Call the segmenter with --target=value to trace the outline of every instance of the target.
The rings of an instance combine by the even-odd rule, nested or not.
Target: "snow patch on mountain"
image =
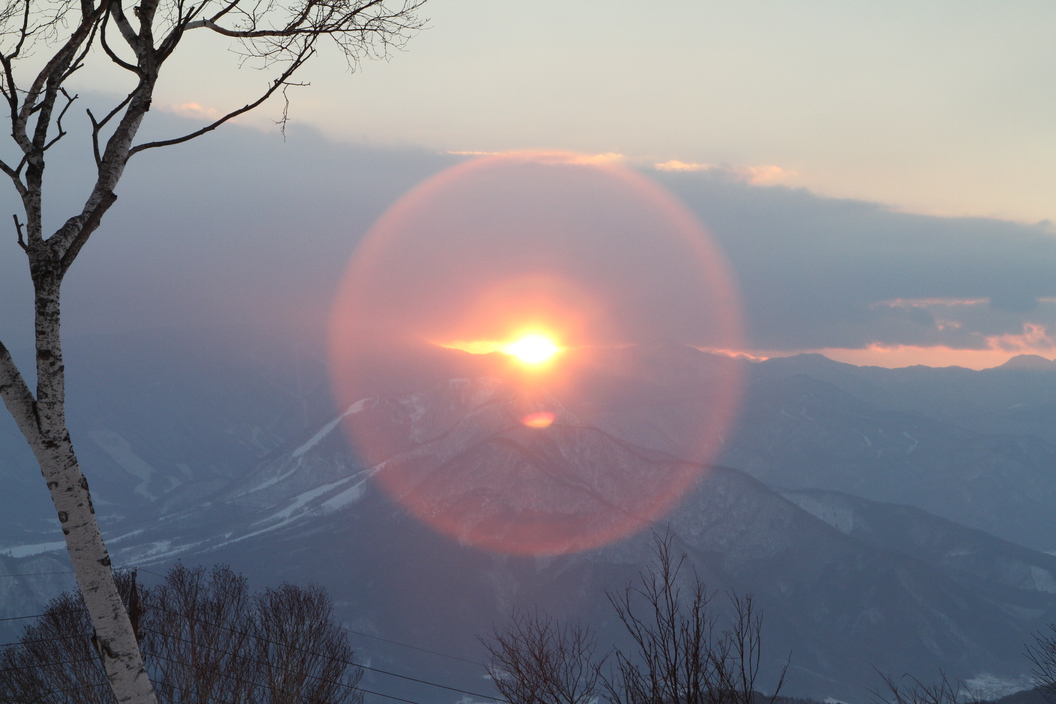
[[[1050,572],[1033,565],[1030,567],[1036,590],[1051,593],[1056,593],[1056,581]]]
[[[968,699],[980,701],[993,701],[1017,692],[1029,689],[1033,686],[1032,678],[1027,675],[1017,678],[1002,678],[987,672],[982,672],[975,676],[964,681],[962,691],[957,694]]]
[[[835,496],[814,496],[806,493],[788,492],[783,495],[805,511],[811,514],[845,534],[849,534],[854,526],[854,512],[853,508],[841,502]]]
[[[157,497],[146,488],[155,472],[152,466],[135,453],[128,441],[118,434],[110,430],[105,429],[87,432],[88,436],[120,467],[129,474],[141,480],[133,490],[149,500],[153,500]]]
[[[299,458],[314,447],[325,437],[336,428],[339,423],[346,417],[359,412],[362,410],[368,399],[362,399],[349,406],[347,410],[324,426],[310,439],[291,453],[292,458]]]
[[[361,486],[366,478],[367,472],[360,472],[350,477],[331,483],[322,485],[302,493],[292,498],[287,506],[279,511],[255,522],[254,526],[274,521],[281,522],[273,528],[284,526],[291,521],[304,515],[317,514],[321,515],[329,512],[326,507],[340,497],[347,497],[333,504],[338,507],[343,507],[351,503],[362,494]],[[346,489],[324,502],[316,503],[314,511],[312,506],[315,500],[332,492],[335,488],[345,485],[356,479],[360,480],[350,490],[355,490],[355,498],[348,499],[350,489]]]

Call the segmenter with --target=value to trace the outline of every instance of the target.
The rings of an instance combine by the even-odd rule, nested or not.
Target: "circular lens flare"
[[[521,362],[528,365],[541,365],[555,356],[561,349],[547,337],[540,334],[527,334],[501,348],[503,352],[517,359]]]
[[[655,183],[617,164],[597,164],[570,153],[496,155],[464,162],[429,179],[400,199],[377,221],[358,248],[337,291],[331,317],[329,366],[337,404],[344,410],[369,397],[341,422],[357,450],[371,466],[375,483],[421,521],[459,542],[498,552],[527,555],[559,554],[595,548],[641,531],[670,511],[701,477],[731,426],[739,392],[740,363],[702,359],[699,349],[742,349],[739,298],[725,259],[689,210]],[[665,445],[673,436],[682,443],[673,449]],[[655,399],[676,398],[666,407]]]

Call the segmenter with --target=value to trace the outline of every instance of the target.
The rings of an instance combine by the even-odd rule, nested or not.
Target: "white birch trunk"
[[[76,458],[65,420],[65,386],[60,334],[59,283],[51,276],[42,282],[34,276],[37,285],[36,302],[37,395],[35,400],[4,347],[0,344],[0,395],[25,436],[38,462],[55,506],[80,591],[93,623],[97,649],[116,700],[122,704],[157,704],[126,609],[115,584],[110,558],[99,528],[87,483]]]

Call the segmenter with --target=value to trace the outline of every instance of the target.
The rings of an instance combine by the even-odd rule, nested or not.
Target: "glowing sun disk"
[[[549,360],[560,350],[549,338],[539,334],[528,334],[501,348],[503,352],[516,358],[523,363],[533,365],[541,364]]]

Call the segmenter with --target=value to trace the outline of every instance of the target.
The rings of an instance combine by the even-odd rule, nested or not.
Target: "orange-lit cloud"
[[[936,367],[959,366],[977,370],[1000,366],[1013,357],[1022,354],[1037,355],[1050,359],[1056,356],[1056,338],[1042,325],[1027,323],[1020,334],[1004,334],[985,337],[987,347],[983,349],[959,349],[941,345],[926,346],[873,344],[861,349],[831,348],[814,350],[831,359],[860,366],[878,366],[891,368],[918,365]]]
[[[676,160],[670,160],[666,162],[654,164],[653,168],[659,171],[674,172],[687,172],[718,171],[729,175],[738,180],[757,185],[762,185],[786,182],[799,175],[795,170],[787,170],[777,165],[743,166],[732,166],[687,162]]]
[[[822,349],[816,351],[833,360],[859,366],[874,366],[890,368],[896,368],[920,365],[932,367],[943,367],[956,366],[979,370],[999,366],[1015,355],[998,350],[972,350],[958,349],[942,346],[923,347],[902,345],[871,345],[862,349]]]
[[[1046,327],[1038,324],[1028,323],[1023,326],[1023,332],[1019,334],[1005,334],[986,337],[987,343],[991,349],[1020,354],[1024,353],[1035,354],[1051,354],[1056,347],[1056,340],[1048,331]]]
[[[743,180],[753,184],[760,185],[785,182],[798,176],[798,172],[791,170],[787,170],[775,165],[763,165],[761,166],[755,166],[735,167],[731,171]]]
[[[765,361],[774,356],[783,356],[785,355],[756,351],[737,350],[703,347],[696,347],[701,351],[706,353],[738,359],[744,359],[750,361]]]
[[[222,113],[215,108],[210,107],[206,107],[194,102],[187,102],[189,103],[167,105],[161,107],[162,110],[176,114],[182,117],[214,120],[221,117]]]
[[[661,171],[679,172],[686,171],[690,172],[695,171],[706,171],[718,168],[716,165],[697,163],[689,163],[676,160],[670,160],[666,162],[653,164],[655,169]]]

